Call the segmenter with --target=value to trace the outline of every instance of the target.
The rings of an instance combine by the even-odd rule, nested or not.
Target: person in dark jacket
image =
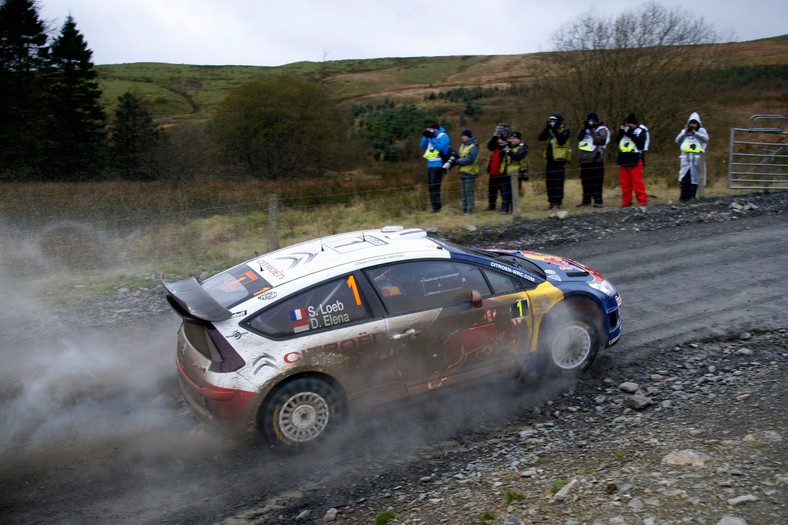
[[[512,198],[510,180],[507,174],[507,164],[508,160],[505,149],[509,146],[509,126],[501,124],[496,127],[495,133],[488,142],[487,146],[488,150],[492,152],[487,168],[489,177],[488,190],[488,211],[494,211],[496,208],[496,204],[498,193],[501,193],[502,203],[502,211],[510,207]]]
[[[582,201],[577,207],[583,207],[591,205],[592,201],[594,207],[603,207],[602,195],[605,169],[604,162],[606,147],[610,139],[609,129],[600,121],[596,112],[590,112],[577,136],[578,144],[578,159],[580,163],[580,176],[582,187]]]
[[[549,205],[549,210],[560,209],[564,195],[565,168],[569,157],[569,149],[570,129],[566,127],[561,113],[556,112],[549,116],[544,128],[538,136],[538,140],[548,142],[545,153],[546,165],[546,172],[545,176],[547,193]]]
[[[527,163],[526,159],[528,151],[528,145],[522,141],[522,133],[518,131],[513,131],[510,135],[508,147],[504,148],[505,153],[507,157],[506,170],[508,177],[510,186],[514,185],[515,187],[511,188],[509,202],[504,202],[500,213],[504,214],[513,212],[513,201],[514,193],[517,192],[519,197],[520,177],[523,169],[527,170]]]
[[[622,194],[621,206],[625,207],[633,205],[633,190],[639,206],[644,207],[648,205],[647,195],[644,181],[643,160],[642,156],[648,141],[648,132],[646,128],[640,125],[635,114],[631,112],[625,119],[619,130],[616,140],[619,147],[617,162],[620,167],[620,183]]]

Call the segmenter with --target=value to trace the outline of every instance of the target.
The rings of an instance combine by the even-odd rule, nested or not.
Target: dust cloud
[[[5,236],[0,261],[0,328],[3,334],[0,345],[0,443],[3,456],[40,452],[56,443],[62,446],[64,440],[87,439],[98,441],[123,435],[145,435],[166,432],[174,426],[187,424],[178,410],[172,382],[174,329],[177,325],[171,319],[154,322],[151,326],[94,328],[67,324],[45,303],[46,297],[33,296],[24,276],[9,267],[12,262],[18,264],[19,254],[25,252],[24,241],[17,236],[13,241],[16,248],[13,261],[9,260],[11,244]]]
[[[180,400],[175,361],[176,331],[180,320],[173,314],[122,325],[100,327],[68,323],[47,302],[47,294],[36,296],[23,268],[49,272],[73,270],[79,250],[57,263],[45,260],[40,240],[55,243],[50,231],[34,236],[4,228],[0,221],[0,417],[0,513],[25,522],[38,517],[46,498],[45,514],[54,521],[82,518],[111,522],[166,521],[166,517],[199,516],[208,509],[234,508],[244,497],[275,498],[281,491],[300,489],[311,481],[341,489],[358,479],[404,461],[421,448],[456,439],[458,432],[484,431],[485,425],[527,416],[533,408],[571,385],[556,382],[523,391],[511,381],[429,396],[428,401],[355,417],[324,446],[292,455],[274,455],[265,447],[231,440],[197,423]],[[66,224],[67,230],[95,237],[96,228]],[[102,232],[100,241],[110,247],[114,240]],[[93,260],[102,254],[90,253]]]
[[[167,502],[169,490],[182,490],[192,482],[184,481],[184,469],[191,465],[198,469],[209,457],[214,461],[233,449],[233,443],[200,427],[184,409],[179,397],[174,360],[175,336],[178,323],[174,316],[131,325],[103,326],[84,326],[59,318],[58,309],[48,306],[46,292],[36,297],[28,271],[59,271],[37,258],[40,253],[39,236],[28,236],[0,225],[0,399],[0,514],[25,520],[34,516],[44,495],[50,503],[64,497],[49,514],[68,513],[71,506],[84,507],[89,501],[68,501],[86,483],[99,483],[101,491],[115,490],[143,494],[155,486],[160,492],[156,499]]]

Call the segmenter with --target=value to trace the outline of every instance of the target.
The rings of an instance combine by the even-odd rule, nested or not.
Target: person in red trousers
[[[625,119],[621,126],[616,139],[619,149],[617,163],[620,167],[620,183],[622,194],[621,206],[625,207],[633,205],[633,192],[639,206],[644,207],[648,205],[648,201],[644,179],[643,162],[643,153],[648,142],[648,129],[640,125],[635,114],[631,112]]]

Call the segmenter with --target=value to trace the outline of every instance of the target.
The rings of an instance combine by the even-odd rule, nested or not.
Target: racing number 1
[[[347,280],[347,285],[353,292],[355,300],[355,304],[358,306],[361,306],[361,301],[357,286],[356,279],[355,281],[354,275],[350,275]]]
[[[525,316],[528,308],[528,304],[527,299],[523,300],[519,300],[512,304],[512,318],[519,318]]]

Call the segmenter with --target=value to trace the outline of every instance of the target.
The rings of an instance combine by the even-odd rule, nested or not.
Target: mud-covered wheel
[[[562,308],[551,314],[544,329],[540,346],[542,360],[549,372],[557,372],[565,374],[575,374],[588,368],[593,362],[596,357],[600,343],[599,335],[596,323],[586,314],[571,308]]]
[[[303,377],[280,385],[269,395],[261,409],[258,420],[268,442],[272,445],[296,448],[310,445],[323,440],[334,430],[345,417],[345,408],[341,397],[335,388],[328,382],[319,378]]]

